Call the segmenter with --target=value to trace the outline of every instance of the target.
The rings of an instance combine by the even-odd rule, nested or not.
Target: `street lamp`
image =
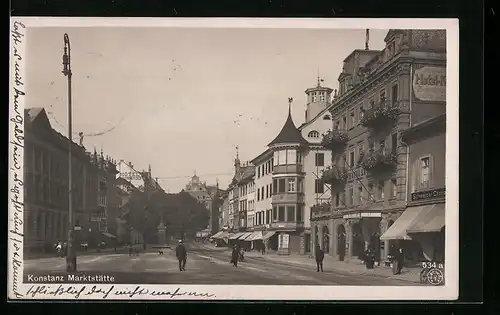
[[[72,75],[71,66],[71,50],[69,36],[65,32],[64,39],[63,70],[62,73],[67,77],[68,81],[68,158],[68,201],[69,219],[68,242],[68,246],[66,258],[67,270],[69,272],[75,272],[77,269],[77,263],[76,252],[74,244],[74,217],[72,203],[72,105],[71,82]]]

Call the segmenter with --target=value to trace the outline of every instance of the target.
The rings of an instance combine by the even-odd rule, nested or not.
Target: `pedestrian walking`
[[[394,274],[398,274],[397,275],[401,274],[402,269],[404,264],[404,255],[402,247],[401,249],[400,247],[398,251],[397,251],[395,259]]]
[[[178,260],[179,264],[179,269],[180,271],[184,271],[187,269],[185,269],[187,258],[187,250],[182,241],[183,240],[179,240],[176,249],[176,256]]]
[[[235,245],[234,245],[231,256],[231,261],[230,261],[236,268],[238,264],[239,255],[240,257],[240,252],[237,246]]]
[[[324,252],[320,247],[319,245],[316,246],[315,257],[317,268],[317,272],[323,272],[323,268]]]

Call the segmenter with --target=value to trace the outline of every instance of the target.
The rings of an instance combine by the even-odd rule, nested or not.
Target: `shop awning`
[[[115,238],[117,237],[111,234],[106,232],[102,232],[103,235],[109,238]]]
[[[429,207],[433,207],[433,205],[429,205],[425,206],[419,206],[411,207],[407,208],[399,218],[389,228],[386,232],[381,235],[380,240],[394,240],[396,239],[411,240],[411,237],[408,236],[406,230],[415,222],[417,218],[423,211],[427,211]]]
[[[250,232],[246,232],[248,233],[245,233],[241,236],[238,238],[238,240],[249,241],[248,238],[254,233]]]
[[[421,233],[436,232],[440,232],[445,225],[445,206],[445,203],[435,204],[426,211],[422,212],[411,226],[407,229],[407,233]]]
[[[222,238],[223,233],[225,232],[222,231],[220,231],[218,232],[211,237],[211,238],[216,239]]]
[[[266,240],[273,236],[276,232],[274,231],[270,231],[272,232],[267,232],[263,237],[262,235],[262,240]]]
[[[262,238],[262,232],[258,231],[256,232],[254,232],[245,240],[250,241],[261,240]]]
[[[232,239],[237,239],[243,234],[245,233],[234,233],[236,234],[231,234],[229,237],[229,239],[234,240]]]

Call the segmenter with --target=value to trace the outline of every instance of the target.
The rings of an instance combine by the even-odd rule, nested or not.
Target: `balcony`
[[[398,103],[391,103],[387,101],[381,101],[379,104],[375,105],[370,109],[365,111],[363,117],[360,122],[362,126],[375,130],[392,126],[398,118],[401,113],[401,110]]]
[[[297,204],[304,203],[304,195],[303,193],[293,192],[289,192],[287,193],[277,193],[272,195],[272,204]]]
[[[393,172],[397,164],[397,156],[395,153],[382,149],[380,150],[371,150],[367,153],[363,153],[360,157],[360,163],[361,167],[372,175],[378,175],[385,174]]]
[[[346,168],[344,167],[333,166],[329,166],[324,170],[322,172],[321,177],[321,181],[326,184],[330,185],[332,190],[336,191],[343,188],[346,182],[348,177],[348,173]]]
[[[321,143],[322,146],[335,152],[342,151],[348,141],[348,136],[346,132],[336,129],[332,131],[329,130],[323,137]]]
[[[329,215],[331,212],[331,203],[329,202],[325,202],[323,203],[317,204],[312,207],[311,206],[311,211],[312,217],[321,217],[327,215]]]
[[[278,165],[273,167],[273,173],[274,175],[279,174],[298,174],[303,173],[303,166],[299,164],[293,164],[289,165]]]

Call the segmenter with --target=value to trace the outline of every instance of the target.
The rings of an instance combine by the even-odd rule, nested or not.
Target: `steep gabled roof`
[[[289,111],[287,119],[283,127],[277,137],[267,145],[270,146],[276,144],[297,143],[302,144],[306,144],[308,143],[302,136],[301,132],[297,128],[294,123],[291,114],[291,110],[289,106]]]

